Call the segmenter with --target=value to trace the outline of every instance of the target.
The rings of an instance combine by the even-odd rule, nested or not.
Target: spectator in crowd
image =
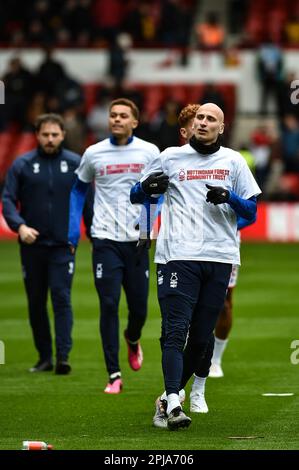
[[[259,48],[257,52],[257,69],[259,82],[261,87],[260,110],[260,114],[264,115],[268,114],[268,104],[271,95],[274,99],[276,107],[276,112],[279,112],[280,98],[280,89],[283,78],[283,73],[284,63],[282,50],[278,45],[274,44],[272,40],[269,37]]]
[[[51,22],[52,16],[51,8],[49,0],[38,0],[32,3],[32,7],[27,9],[26,16],[26,21],[25,25],[26,33],[26,38],[30,45],[36,46],[40,46],[40,44],[45,44],[51,40],[51,34],[49,26],[49,22]]]
[[[285,116],[283,120],[281,140],[282,150],[282,155],[284,164],[284,168],[286,172],[299,172],[299,125],[298,121],[295,116],[290,114]]]
[[[82,85],[76,80],[69,76],[60,62],[56,61],[53,57],[53,51],[50,46],[44,49],[45,57],[39,68],[36,78],[37,85],[37,89],[45,95],[46,99],[46,105],[51,112],[63,112],[68,109],[76,107],[78,111],[81,110],[82,106],[84,103],[84,98]]]
[[[80,47],[88,45],[90,41],[91,37],[93,33],[91,11],[91,0],[68,0],[63,8],[62,13],[62,23],[65,27],[70,33],[72,43]]]
[[[152,124],[153,129],[155,133],[155,142],[162,152],[164,150],[170,146],[176,146],[180,144],[180,135],[179,130],[178,117],[181,107],[181,105],[174,99],[171,98],[166,100],[163,108],[160,112],[155,118]]]
[[[225,32],[223,27],[220,23],[217,13],[211,11],[207,16],[205,21],[201,23],[195,24],[195,31],[197,39],[197,43],[199,47],[205,50],[213,50],[222,48],[224,45],[225,36]]]
[[[298,47],[299,45],[299,11],[294,15],[290,15],[290,16],[285,26],[285,34],[287,45],[287,46],[291,46]]]
[[[32,74],[24,65],[19,57],[14,57],[10,59],[7,71],[2,78],[5,86],[5,117],[6,124],[15,123],[19,123],[22,129],[25,127],[26,121],[26,116],[29,104],[32,97],[35,83],[34,82],[34,78]]]
[[[114,99],[118,96],[121,96],[134,102],[139,109],[141,110],[143,107],[143,95],[141,91],[137,89],[133,84],[132,86],[128,80],[124,80],[121,86],[117,87],[118,86],[114,86],[112,94]]]
[[[52,96],[55,94],[57,86],[66,76],[66,72],[62,64],[58,61],[53,58],[53,49],[50,47],[46,47],[43,52],[44,52],[44,56],[43,60],[38,69],[37,74],[36,80],[38,89],[44,93],[47,97]]]
[[[253,156],[255,164],[255,176],[258,183],[262,190],[264,187],[270,167],[271,161],[271,150],[272,146],[273,138],[267,126],[262,124],[255,128],[250,138],[251,141],[250,146],[250,150]]]
[[[26,116],[26,123],[29,130],[34,130],[35,128],[35,124],[37,120],[39,115],[44,114],[46,110],[46,101],[45,96],[42,92],[38,92],[34,94],[34,95],[29,106],[28,105],[28,110]]]
[[[214,83],[210,82],[205,85],[201,95],[199,98],[199,102],[203,104],[212,102],[218,106],[225,111],[226,111],[226,107],[224,98],[222,94]]]
[[[132,44],[131,36],[127,33],[118,34],[111,44],[109,49],[108,64],[108,74],[109,78],[113,79],[115,87],[122,87],[124,81],[127,75],[128,66],[129,62],[128,63],[127,53]]]
[[[131,0],[128,5],[125,19],[123,24],[124,30],[130,32],[137,46],[141,43],[148,45],[155,43],[157,39],[157,27],[159,18],[160,8],[159,2],[146,0],[141,1]]]
[[[186,55],[194,12],[195,0],[144,0],[140,1],[132,0],[125,2],[120,0],[70,0],[63,2],[59,0],[26,0],[26,6],[15,0],[1,0],[0,10],[0,41],[19,47],[28,45],[38,47],[50,44],[54,46],[75,47],[86,47],[94,45],[106,45],[113,42],[118,34],[122,32],[130,33],[136,44],[156,45],[160,43],[170,46],[178,46],[182,48],[182,60]]]
[[[57,84],[57,88],[55,94],[59,100],[61,106],[64,111],[70,108],[76,108],[79,112],[82,108],[84,103],[84,97],[82,85],[76,80],[69,76],[65,76],[62,81]]]
[[[76,107],[68,107],[63,114],[65,124],[66,136],[65,140],[65,144],[67,148],[76,153],[82,155],[85,146],[86,140],[86,128],[84,123]]]
[[[182,65],[186,65],[188,58],[188,49],[193,18],[193,11],[190,4],[176,0],[167,0],[162,2],[161,12],[159,26],[159,41],[169,47],[173,47],[180,48],[181,56],[180,61]]]
[[[87,116],[87,124],[88,128],[92,131],[94,140],[97,141],[101,141],[109,136],[109,129],[108,120],[110,103],[112,98],[111,94],[113,90],[107,87],[103,87],[98,90],[97,95],[96,101],[94,105],[91,109]]]

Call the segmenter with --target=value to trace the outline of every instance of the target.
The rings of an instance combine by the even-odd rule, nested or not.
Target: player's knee
[[[53,289],[52,290],[52,298],[53,306],[54,310],[58,310],[59,311],[61,309],[70,307],[71,302],[70,299],[70,290],[68,289],[55,288]]]
[[[165,337],[164,346],[166,348],[171,348],[175,349],[179,351],[183,351],[184,348],[186,343],[187,333],[187,329],[182,327],[183,328],[178,328],[172,331],[167,333]]]
[[[146,319],[147,315],[147,309],[146,305],[141,305],[134,308],[135,309],[130,309],[129,318],[132,318],[136,322],[144,323]]]
[[[101,310],[101,315],[107,315],[109,316],[118,314],[118,303],[117,299],[116,299],[111,296],[102,296],[100,300]]]

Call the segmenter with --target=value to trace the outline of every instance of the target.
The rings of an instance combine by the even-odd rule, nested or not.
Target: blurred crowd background
[[[169,146],[180,144],[177,120],[180,109],[189,102],[215,102],[225,111],[227,124],[224,145],[235,146],[243,153],[263,190],[263,199],[268,200],[299,201],[299,105],[291,96],[294,91],[293,85],[299,77],[299,3],[295,0],[222,0],[126,0],[28,0],[24,2],[13,0],[0,0],[0,52],[12,51],[1,67],[1,79],[5,86],[5,104],[0,106],[0,187],[13,158],[34,146],[34,123],[37,116],[44,112],[57,112],[64,115],[67,128],[66,147],[81,154],[87,146],[108,136],[107,122],[109,101],[117,97],[124,96],[134,100],[141,110],[141,122],[135,134],[158,145],[161,150]],[[201,55],[203,67],[209,68],[211,54],[216,53],[221,56],[224,69],[241,67],[244,54],[249,50],[255,53],[254,76],[259,88],[259,102],[256,111],[239,109],[240,94],[236,83],[221,83],[221,77],[195,83],[183,83],[180,75],[179,83],[133,83],[129,78],[130,63],[129,54],[133,51],[148,54],[168,50],[167,60],[159,66],[166,68],[173,65],[173,52],[179,55],[179,66],[187,71],[190,66],[190,55],[195,52]],[[74,73],[70,74],[63,61],[57,59],[56,52],[61,51],[103,51],[107,58],[105,73],[97,81],[83,82]],[[24,58],[27,50],[42,50],[42,59],[37,67],[29,67]],[[292,50],[295,58],[292,67],[286,67],[285,56]]]

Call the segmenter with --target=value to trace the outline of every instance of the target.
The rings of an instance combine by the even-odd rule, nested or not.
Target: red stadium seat
[[[177,84],[175,85],[171,85],[170,87],[166,85],[166,94],[168,91],[169,95],[168,98],[170,98],[178,102],[183,106],[187,103],[188,91],[188,86],[183,84]]]
[[[164,100],[165,95],[164,94],[163,86],[154,84],[155,85],[149,85],[145,90],[144,105],[144,109],[145,111],[148,115],[150,119],[154,117],[158,111],[162,108]]]
[[[15,140],[15,133],[12,131],[6,131],[8,132],[4,132],[0,133],[0,177],[1,181],[3,179],[12,159],[12,150],[14,146]]]
[[[283,31],[287,18],[295,12],[296,6],[298,3],[291,0],[260,0],[258,2],[251,0],[249,5],[247,19],[245,29],[247,33],[249,41],[256,45],[260,44],[266,37],[270,37],[275,41],[280,42],[283,38]]]
[[[85,98],[85,113],[89,113],[95,104],[97,100],[97,94],[100,88],[100,85],[96,83],[89,83],[91,84],[86,84],[83,86]]]
[[[18,139],[13,150],[13,154],[14,158],[33,149],[36,145],[36,141],[35,134],[31,132],[25,132],[21,134],[20,134]]]
[[[289,193],[298,198],[299,198],[299,174],[297,173],[284,173],[280,178],[280,186],[283,191]]]

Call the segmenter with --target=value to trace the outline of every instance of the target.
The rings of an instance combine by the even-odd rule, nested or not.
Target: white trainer
[[[167,406],[167,401],[165,400],[161,400],[159,396],[156,400],[155,405],[155,413],[153,417],[153,424],[155,427],[162,428],[167,428],[167,412],[166,414]]]
[[[162,428],[167,428],[168,426],[167,422],[168,416],[166,411],[167,409],[167,400],[161,400],[161,396],[156,399],[155,406],[155,413],[153,417],[153,424],[155,427]],[[179,393],[179,399],[181,406],[183,406],[185,399],[185,392],[183,388]]]
[[[214,378],[220,378],[224,376],[224,374],[221,365],[214,363],[212,363],[210,369],[209,373],[209,377]]]
[[[209,410],[206,402],[204,394],[196,390],[192,390],[190,394],[190,412],[201,413],[208,413]]]

